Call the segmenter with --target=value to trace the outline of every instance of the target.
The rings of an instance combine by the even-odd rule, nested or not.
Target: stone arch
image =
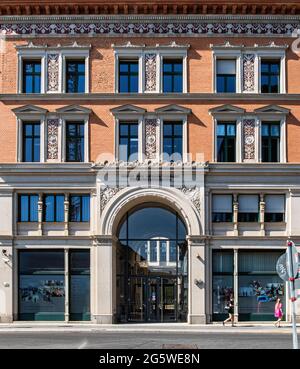
[[[174,188],[133,188],[121,189],[106,205],[100,219],[100,231],[102,236],[112,236],[116,235],[117,229],[124,215],[133,208],[146,202],[156,203],[167,206],[177,212],[186,226],[188,235],[202,235],[202,231],[199,213],[195,206],[185,194],[179,190]]]

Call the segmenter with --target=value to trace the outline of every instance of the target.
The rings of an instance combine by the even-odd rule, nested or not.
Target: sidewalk
[[[255,333],[268,334],[272,333],[277,334],[282,333],[287,334],[291,333],[291,323],[283,323],[281,328],[274,327],[273,323],[252,323],[237,323],[233,328],[229,325],[223,327],[221,323],[217,323],[205,325],[190,325],[186,323],[172,323],[128,324],[123,324],[105,325],[86,323],[44,322],[15,322],[10,324],[4,323],[0,323],[0,333],[17,332],[109,332],[132,333],[137,332],[142,333],[153,332],[196,333],[225,333]],[[300,334],[300,324],[298,324],[298,329]]]

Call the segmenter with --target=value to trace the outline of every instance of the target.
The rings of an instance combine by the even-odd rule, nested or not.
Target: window
[[[72,222],[89,222],[90,220],[90,195],[70,195],[69,204],[70,202],[69,221]]]
[[[30,195],[26,194],[19,195],[18,200],[18,221],[21,222],[38,222],[38,202],[39,196],[35,194]]]
[[[283,195],[266,195],[265,198],[265,222],[283,222],[285,219],[285,196]]]
[[[119,92],[124,93],[137,93],[139,89],[139,64],[137,60],[120,60],[119,63]]]
[[[174,60],[164,59],[163,62],[163,92],[170,93],[182,93],[183,91],[183,61],[182,59],[178,60]]]
[[[213,195],[212,209],[213,209],[212,217],[212,221],[215,222],[232,222],[233,220],[232,198],[232,195]]]
[[[258,222],[259,218],[259,200],[257,195],[240,195],[238,199],[239,204],[238,221],[241,222]]]
[[[262,60],[261,63],[261,92],[264,93],[279,93],[280,91],[280,61],[268,60]]]
[[[40,93],[41,91],[41,61],[39,60],[23,60],[23,85],[22,92],[25,93]]]
[[[261,132],[262,140],[262,162],[280,162],[280,122],[262,122]]]
[[[84,93],[85,91],[85,61],[83,60],[67,60],[66,63],[66,92],[69,93]]]
[[[183,152],[183,126],[182,122],[175,123],[173,122],[163,122],[163,148],[164,160],[169,161],[182,160]]]
[[[47,222],[64,222],[64,195],[54,195],[50,194],[52,195],[45,195],[44,200],[44,221]]]
[[[84,122],[67,122],[66,127],[66,162],[84,162]]]
[[[23,162],[40,162],[40,123],[34,123],[24,122],[23,125]]]
[[[230,122],[218,122],[217,127],[217,162],[236,162],[236,123]]]
[[[216,89],[218,93],[235,93],[236,91],[236,60],[217,60],[217,73],[216,80],[217,84]]]
[[[126,161],[124,162],[130,161],[134,161],[138,159],[138,122],[121,122],[119,125],[119,160]]]

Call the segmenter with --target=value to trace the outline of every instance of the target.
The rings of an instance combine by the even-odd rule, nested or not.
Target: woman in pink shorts
[[[277,320],[274,325],[278,327],[278,328],[280,327],[280,323],[282,319],[283,315],[282,305],[281,300],[282,299],[278,298],[275,305],[274,315],[277,319]]]

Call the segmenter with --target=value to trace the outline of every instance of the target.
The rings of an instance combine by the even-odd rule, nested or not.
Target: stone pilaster
[[[198,237],[194,236],[188,236],[189,254],[189,307],[188,322],[191,324],[207,324],[209,317],[206,313],[206,292],[207,283],[206,279],[207,257],[206,245],[204,240]]]
[[[69,235],[69,194],[67,193],[65,193],[64,206],[64,235],[67,236]]]
[[[39,193],[38,206],[38,234],[41,236],[43,232],[43,194],[41,193]]]
[[[0,323],[10,323],[14,320],[13,305],[14,298],[13,283],[13,273],[15,273],[17,254],[13,259],[13,249],[11,240],[0,240],[0,256],[4,255],[0,259]]]
[[[238,208],[239,210],[238,196],[239,195],[235,194],[233,196],[233,218],[234,232],[234,236],[238,236]]]
[[[264,194],[260,194],[259,212],[259,214],[260,230],[261,236],[265,236],[265,219],[264,221],[265,213],[265,209]]]
[[[92,321],[99,324],[111,324],[115,322],[116,314],[116,240],[110,236],[99,236],[94,238],[93,243],[94,264],[92,266],[94,270],[91,270],[91,274],[93,279],[92,284],[94,287],[94,299],[92,315]]]

